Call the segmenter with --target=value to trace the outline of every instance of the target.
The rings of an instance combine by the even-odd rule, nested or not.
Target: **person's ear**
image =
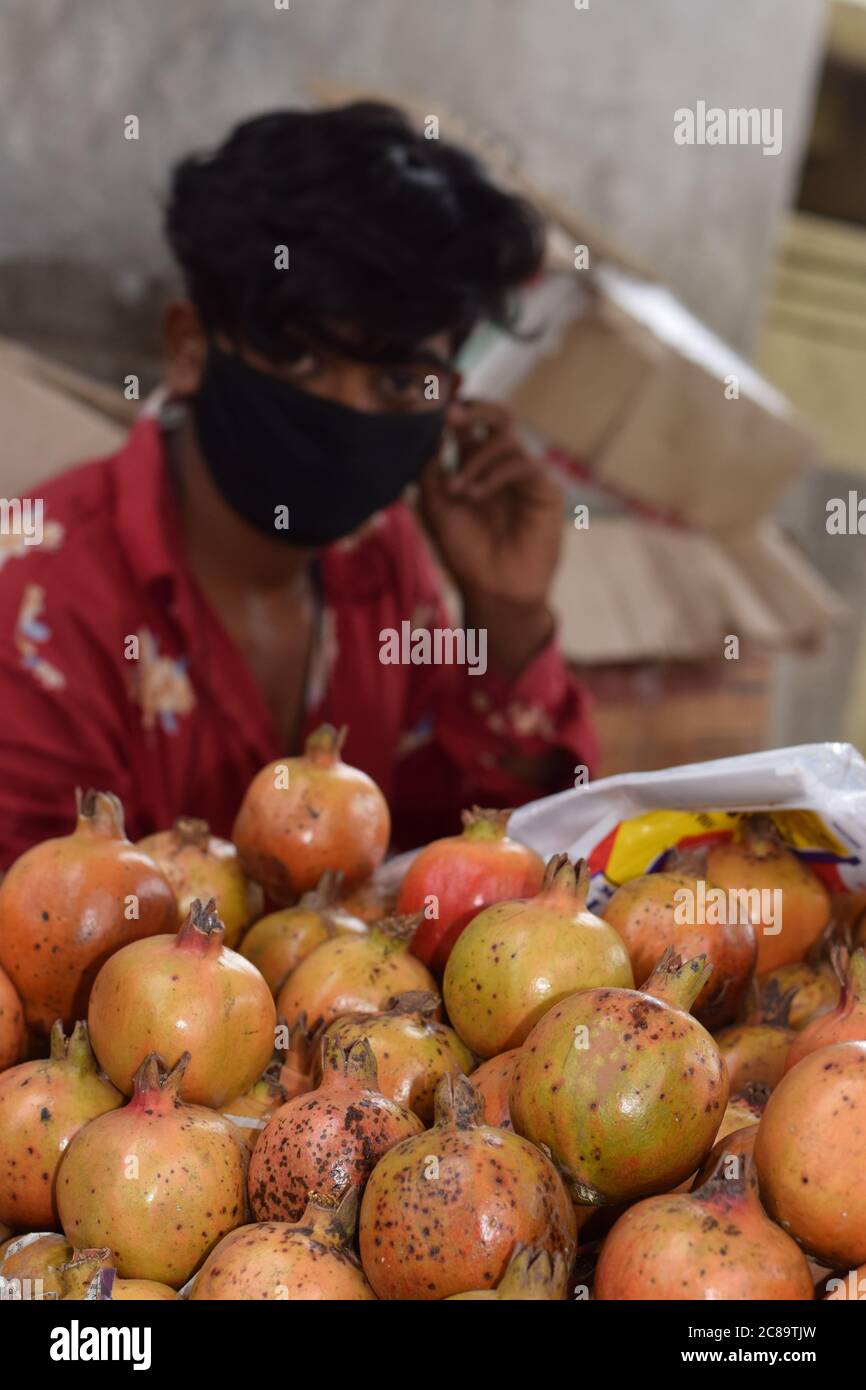
[[[199,388],[207,353],[207,339],[197,310],[190,300],[178,300],[170,303],[165,311],[163,319],[163,341],[165,364],[165,382],[171,395],[181,397],[195,394]]]

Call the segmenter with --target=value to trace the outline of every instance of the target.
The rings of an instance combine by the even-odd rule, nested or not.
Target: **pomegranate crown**
[[[684,1012],[689,1011],[712,973],[713,967],[705,953],[684,961],[672,946],[668,946],[642,987],[641,992]]]
[[[65,1037],[62,1019],[57,1019],[50,1029],[50,1058],[51,1062],[66,1061],[82,1072],[98,1072],[98,1065],[90,1042],[88,1028],[86,1022],[82,1020],[77,1021],[68,1039]]]
[[[341,870],[326,869],[321,876],[315,887],[301,896],[298,906],[309,910],[320,911],[332,907],[337,903],[342,886],[344,874]]]
[[[332,725],[325,723],[312,732],[305,741],[305,755],[307,759],[321,766],[331,766],[339,761],[348,732],[348,725],[343,725],[338,729]]]
[[[359,1188],[352,1185],[331,1194],[309,1191],[306,1207],[298,1225],[311,1231],[320,1241],[347,1249],[351,1247],[357,1222],[359,1203]]]
[[[172,827],[172,833],[176,842],[183,846],[193,846],[200,849],[206,849],[210,838],[210,829],[207,820],[183,816],[176,819]]]
[[[384,1012],[389,1015],[406,1016],[419,1016],[426,1021],[432,1019],[440,1007],[441,999],[439,995],[432,991],[422,991],[408,991],[392,997],[387,1001]]]
[[[375,1055],[368,1039],[364,1038],[357,1039],[345,1046],[336,1038],[325,1036],[323,1041],[322,1060],[323,1075],[322,1086],[327,1085],[329,1077],[350,1080],[366,1090],[378,1091],[378,1073]]]
[[[461,812],[462,833],[465,838],[481,840],[495,841],[505,838],[510,817],[512,813],[512,809],[487,809],[474,805],[472,807]]]
[[[173,1068],[169,1069],[161,1056],[155,1052],[151,1052],[143,1061],[133,1077],[133,1096],[130,1103],[149,1106],[153,1104],[155,1097],[163,1097],[176,1105],[180,1104],[180,1089],[184,1074],[191,1059],[190,1052],[184,1052]]]
[[[76,805],[77,833],[85,831],[105,838],[122,840],[126,839],[123,806],[118,797],[110,792],[103,792],[92,789],[83,792],[78,786],[75,792]]]
[[[369,936],[392,951],[407,948],[424,918],[424,910],[413,913],[397,914],[378,920],[371,927]]]
[[[723,1149],[719,1154],[708,1177],[692,1194],[695,1200],[703,1202],[726,1201],[737,1201],[748,1195],[758,1198],[758,1184],[757,1173],[752,1155],[746,1154],[735,1154]]]
[[[571,860],[567,854],[563,853],[551,856],[546,865],[541,893],[561,893],[585,903],[590,883],[590,872],[585,859]]]
[[[225,928],[217,913],[215,899],[211,898],[204,906],[199,898],[192,901],[187,918],[175,936],[175,945],[178,949],[198,951],[202,954],[217,953],[222,949]]]
[[[434,1127],[456,1128],[462,1130],[475,1128],[482,1123],[483,1103],[480,1094],[467,1076],[461,1073],[453,1076],[446,1074],[441,1077],[436,1087],[434,1099]]]
[[[514,1299],[538,1297],[563,1299],[565,1293],[568,1271],[562,1254],[558,1251],[554,1256],[542,1246],[517,1243],[506,1270],[498,1286],[499,1293]]]

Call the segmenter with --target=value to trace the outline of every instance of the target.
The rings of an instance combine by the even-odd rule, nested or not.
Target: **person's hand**
[[[444,564],[464,598],[467,625],[487,628],[490,653],[499,664],[516,671],[550,638],[554,623],[545,602],[558,559],[562,530],[563,505],[561,493],[519,439],[507,411],[492,403],[457,401],[448,412],[448,429],[453,432],[462,463],[454,474],[443,470],[440,456],[429,462],[421,478],[421,513]]]

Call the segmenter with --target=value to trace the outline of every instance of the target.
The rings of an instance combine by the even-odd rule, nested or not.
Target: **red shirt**
[[[168,826],[181,814],[205,818],[216,834],[228,835],[247,784],[262,765],[289,752],[281,746],[269,710],[251,672],[187,567],[158,422],[142,417],[117,455],[69,471],[39,489],[44,502],[43,542],[38,546],[4,536],[0,562],[0,865],[6,866],[30,844],[72,829],[75,785],[113,791],[121,798],[131,839]],[[464,805],[516,805],[550,790],[521,783],[500,765],[508,749],[536,756],[558,746],[590,767],[596,751],[583,696],[552,642],[514,679],[495,672],[471,676],[466,666],[380,664],[380,632],[410,619],[414,627],[452,627],[428,548],[409,509],[396,503],[354,538],[320,551],[322,607],[304,714],[305,733],[322,722],[350,726],[343,756],[375,778],[391,803],[395,845],[406,848],[457,828]]]

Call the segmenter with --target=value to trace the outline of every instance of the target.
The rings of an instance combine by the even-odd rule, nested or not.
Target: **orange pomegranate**
[[[16,1064],[23,1057],[26,1045],[26,1031],[23,1008],[16,990],[5,971],[0,968],[0,1072]]]
[[[752,895],[752,914],[757,940],[757,969],[760,974],[802,959],[827,926],[830,916],[830,898],[824,884],[799,857],[786,847],[772,822],[766,816],[746,816],[741,823],[740,839],[711,846],[707,855],[707,872],[712,882],[722,888]],[[778,892],[781,897],[767,900],[781,904],[781,921],[762,921],[765,914],[757,894]]]
[[[57,1169],[73,1137],[87,1122],[121,1105],[124,1097],[100,1074],[88,1038],[86,1025],[79,1021],[67,1042],[59,1020],[51,1032],[51,1053],[48,1059],[25,1062],[0,1074],[0,1219],[16,1230],[47,1231],[57,1226],[58,1216],[55,1195]]]
[[[751,1084],[762,1085],[772,1089],[781,1078],[790,1046],[796,1035],[788,1025],[789,1012],[794,994],[793,988],[782,996],[777,983],[771,981],[760,994],[753,992],[753,1003],[743,1022],[730,1025],[715,1034],[715,1041],[726,1063],[732,1092],[736,1092]]]
[[[74,833],[38,844],[16,859],[0,886],[0,959],[22,999],[28,1026],[40,1035],[46,1035],[58,1017],[68,1026],[85,1015],[91,984],[102,964],[114,951],[131,941],[176,929],[176,900],[167,879],[155,862],[125,837],[122,806],[115,795],[92,791],[76,793],[78,814]]]
[[[291,972],[317,945],[336,936],[354,933],[362,934],[368,929],[365,923],[337,902],[341,876],[328,870],[322,876],[316,888],[304,894],[297,906],[280,909],[260,918],[244,937],[239,948],[240,953],[260,970],[275,996]]]
[[[472,1083],[481,1098],[484,1124],[509,1130],[513,1129],[509,1106],[509,1094],[516,1062],[520,1052],[519,1048],[511,1049],[485,1061],[470,1075]]]
[[[391,998],[410,991],[435,992],[435,982],[423,964],[408,951],[421,914],[386,919],[375,924],[366,935],[343,935],[324,942],[306,956],[288,978],[277,998],[278,1015],[291,1026],[305,1013],[314,1029],[343,1015],[355,1013],[377,1014],[385,1010]]]
[[[132,1092],[135,1073],[148,1053],[156,1052],[172,1068],[186,1051],[192,1056],[182,1078],[182,1099],[216,1108],[251,1088],[269,1062],[274,1050],[276,1011],[267,983],[253,965],[223,944],[223,928],[212,899],[205,908],[195,899],[182,929],[173,935],[153,937],[126,946],[107,960],[93,984],[88,1019],[94,1050],[109,1078],[128,1095]]]
[[[789,1070],[808,1054],[829,1045],[850,1040],[866,1041],[866,949],[860,947],[851,956],[844,971],[844,955],[840,948],[837,952],[836,960],[844,981],[839,1002],[834,1010],[814,1019],[799,1033],[793,1037],[785,1062],[785,1071]]]
[[[183,924],[195,899],[206,902],[213,897],[225,929],[225,946],[234,947],[246,929],[264,911],[264,896],[260,886],[249,879],[241,867],[236,848],[231,842],[212,835],[206,821],[188,817],[179,817],[170,830],[158,832],[139,840],[138,847],[156,862],[169,880],[178,902],[178,927]]]
[[[317,884],[326,869],[342,872],[347,890],[359,884],[376,869],[384,856],[390,835],[390,817],[384,796],[368,775],[342,761],[340,755],[346,732],[325,724],[308,737],[303,756],[274,761],[258,773],[247,790],[231,834],[244,867],[278,905],[288,905]]]
[[[664,871],[642,875],[618,887],[600,915],[615,928],[627,947],[636,983],[642,985],[669,944],[685,959],[705,954],[713,970],[691,1012],[711,1032],[734,1019],[744,999],[754,970],[757,953],[755,930],[749,920],[727,921],[728,912],[719,913],[709,891],[714,885],[708,882],[705,851],[693,851],[671,855]]]

